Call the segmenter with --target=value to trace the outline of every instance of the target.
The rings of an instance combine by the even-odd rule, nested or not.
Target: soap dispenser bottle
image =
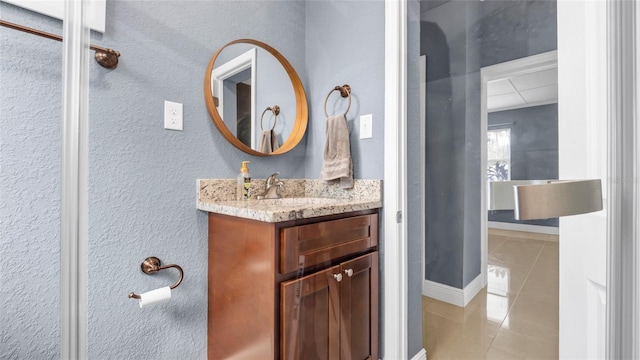
[[[236,196],[237,200],[249,200],[251,195],[251,176],[249,172],[249,169],[247,165],[251,161],[242,161],[242,166],[241,164],[240,172],[237,178],[237,192]]]

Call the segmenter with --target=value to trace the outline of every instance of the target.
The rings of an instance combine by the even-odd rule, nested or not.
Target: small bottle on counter
[[[251,195],[251,176],[249,172],[249,169],[247,165],[251,161],[242,161],[242,166],[241,164],[240,172],[237,178],[237,192],[236,196],[237,200],[249,200]]]

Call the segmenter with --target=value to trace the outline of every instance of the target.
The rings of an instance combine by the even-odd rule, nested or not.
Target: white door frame
[[[383,293],[382,359],[409,359],[407,330],[408,306],[407,267],[406,182],[406,98],[406,84],[407,8],[406,1],[398,0],[385,0],[385,118],[384,173],[384,202],[383,217],[384,231],[383,254],[383,271],[382,278],[384,282]]]
[[[609,216],[608,226],[607,299],[606,357],[610,359],[640,359],[640,223],[640,141],[640,127],[638,123],[640,115],[640,21],[640,6],[634,1],[607,1],[607,10],[608,116],[608,175],[609,179],[607,211]]]
[[[63,25],[63,48],[64,52],[63,67],[63,100],[61,188],[60,287],[60,346],[60,358],[65,359],[87,359],[88,347],[88,170],[89,50],[89,29],[86,25],[86,0],[80,1],[66,0]]]
[[[213,96],[218,98],[218,111],[224,123],[225,114],[224,111],[224,81],[229,78],[239,73],[248,69],[251,71],[251,110],[250,114],[251,132],[251,149],[258,149],[256,134],[257,124],[256,119],[257,79],[257,48],[254,47],[249,50],[212,69],[211,84],[211,88]],[[226,124],[229,129],[233,129],[234,123]]]
[[[557,50],[552,51],[493,65],[481,68],[481,109],[480,142],[481,146],[480,157],[482,160],[480,179],[481,179],[480,189],[481,197],[480,212],[481,246],[481,275],[483,287],[487,286],[488,280],[487,266],[488,264],[488,212],[487,199],[488,195],[486,163],[487,159],[487,131],[488,127],[487,88],[489,82],[513,76],[520,75],[553,68],[557,68]],[[531,106],[537,106],[541,104],[528,105]]]

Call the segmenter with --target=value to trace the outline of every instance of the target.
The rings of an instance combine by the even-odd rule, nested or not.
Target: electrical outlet
[[[364,115],[360,116],[360,139],[363,139],[372,138],[372,114],[366,114],[368,115]]]
[[[176,130],[183,131],[183,104],[169,101],[164,101],[164,129]]]

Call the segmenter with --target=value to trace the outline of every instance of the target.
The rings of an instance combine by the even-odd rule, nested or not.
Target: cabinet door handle
[[[342,278],[342,274],[340,273],[336,274],[333,274],[334,279],[338,280],[337,281],[337,282],[341,282]]]
[[[348,270],[344,270],[344,272],[348,277],[352,277],[353,273],[353,269],[346,269]]]

